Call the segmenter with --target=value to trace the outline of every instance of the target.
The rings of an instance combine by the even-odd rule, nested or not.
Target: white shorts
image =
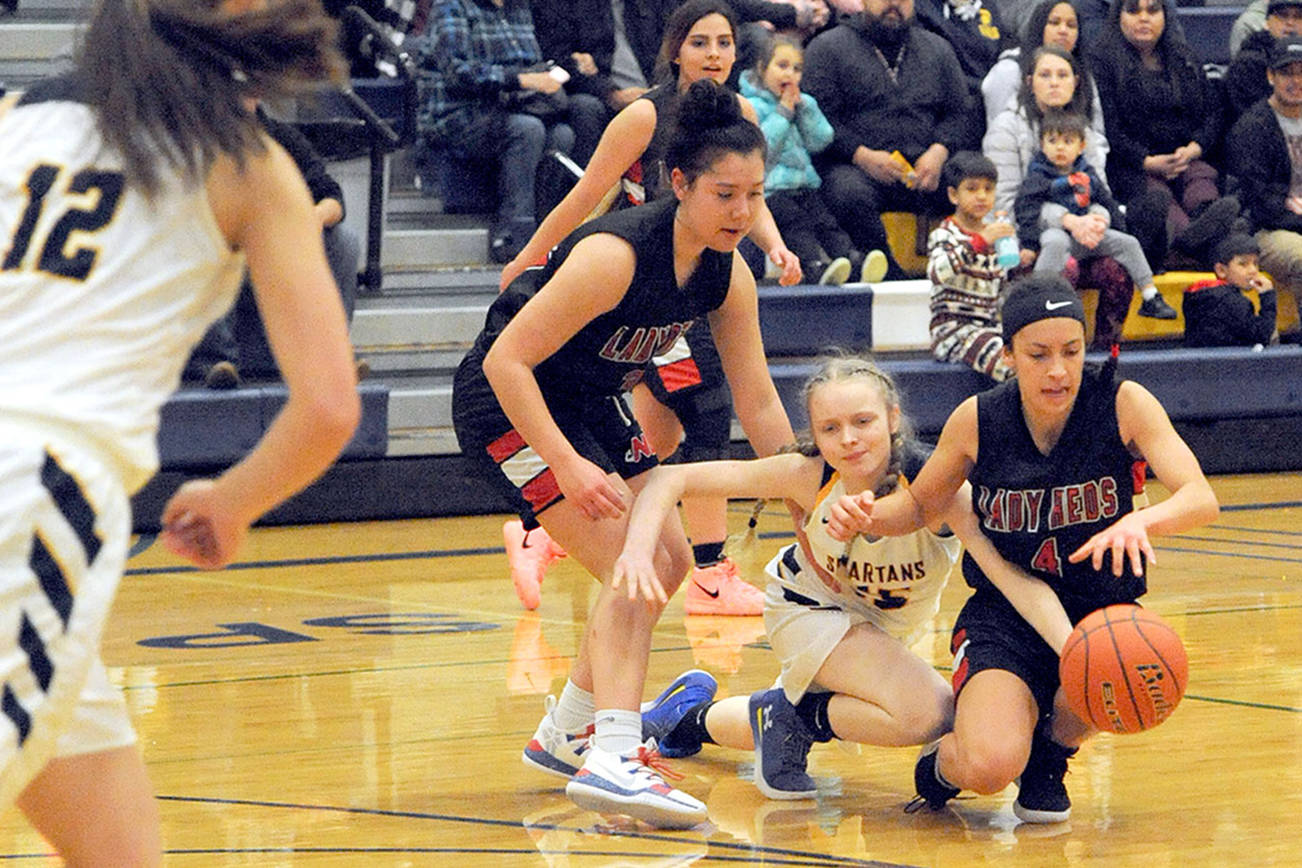
[[[130,506],[120,479],[90,453],[27,430],[0,426],[0,810],[7,808],[51,757],[97,751],[129,744],[134,740],[122,698],[108,680],[98,656],[99,639],[125,564],[130,530]]]
[[[798,703],[806,692],[827,692],[814,678],[833,651],[851,629],[860,624],[870,624],[908,646],[921,637],[921,629],[903,637],[884,624],[874,610],[858,606],[844,606],[789,589],[772,577],[785,568],[780,553],[766,567],[770,577],[765,593],[764,620],[769,644],[780,660],[781,670],[776,686],[782,687],[787,698],[793,704]]]

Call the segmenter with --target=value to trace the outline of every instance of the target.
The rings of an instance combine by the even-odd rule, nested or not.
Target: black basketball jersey
[[[619,394],[639,382],[652,356],[664,353],[696,320],[722,305],[731,282],[733,254],[705,249],[697,266],[681,288],[676,281],[673,254],[673,229],[677,200],[670,198],[640,207],[610,214],[581,226],[558,245],[543,268],[526,270],[491,305],[485,327],[458,370],[454,407],[460,401],[497,403],[482,375],[482,360],[500,333],[525,304],[552,276],[580,240],[596,233],[613,234],[630,242],[636,254],[635,272],[626,294],[614,308],[592,319],[553,354],[535,367],[534,373],[546,400],[579,405],[597,396]]]
[[[650,101],[656,109],[656,122],[652,137],[639,159],[641,167],[641,177],[647,202],[657,199],[668,192],[669,184],[663,162],[676,121],[678,108],[681,102],[681,95],[673,85],[657,85],[638,98]]]
[[[1005,559],[1041,578],[1054,589],[1073,621],[1096,608],[1113,603],[1133,601],[1147,591],[1144,577],[1135,576],[1127,560],[1121,578],[1113,577],[1110,554],[1099,573],[1088,560],[1072,565],[1067,558],[1090,538],[1133,510],[1135,460],[1120,438],[1116,413],[1117,382],[1110,364],[1101,369],[1087,365],[1077,399],[1060,439],[1048,455],[1040,453],[1025,422],[1017,383],[1014,379],[978,396],[978,458],[969,475],[974,511],[986,535]],[[964,556],[963,571],[968,584],[979,591],[996,591],[969,554]]]

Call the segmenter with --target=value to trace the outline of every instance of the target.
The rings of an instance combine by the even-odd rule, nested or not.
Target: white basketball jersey
[[[793,545],[793,556],[801,568],[797,572],[781,567],[782,555],[772,561],[769,572],[798,594],[818,602],[861,613],[891,635],[910,642],[916,631],[930,620],[938,610],[940,594],[961,551],[961,543],[953,536],[940,536],[925,528],[903,536],[874,538],[857,535],[849,546],[830,537],[825,527],[831,506],[845,493],[840,475],[834,473],[819,493],[814,507],[802,527],[817,567],[811,565],[802,546]],[[820,570],[835,577],[841,589],[837,592],[819,576]]]
[[[52,427],[89,446],[120,473],[129,493],[144,484],[157,468],[156,434],[160,407],[176,387],[187,357],[208,326],[231,305],[242,275],[243,257],[231,251],[220,232],[202,186],[186,188],[174,179],[167,180],[152,201],[124,183],[119,157],[104,148],[90,107],[63,99],[33,100],[39,88],[0,119],[0,417],[9,422]]]

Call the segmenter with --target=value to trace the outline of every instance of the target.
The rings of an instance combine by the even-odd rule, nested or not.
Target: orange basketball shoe
[[[557,560],[566,556],[564,549],[553,541],[541,526],[525,532],[521,519],[511,519],[503,524],[503,536],[513,583],[517,596],[527,611],[536,610],[540,603],[540,587],[548,567]]]
[[[760,589],[741,579],[735,563],[727,557],[709,568],[694,568],[689,578],[685,599],[685,613],[691,615],[723,615],[746,616],[763,614],[764,594]]]

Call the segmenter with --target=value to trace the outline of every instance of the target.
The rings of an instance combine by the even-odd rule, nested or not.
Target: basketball
[[[1079,717],[1102,731],[1124,734],[1141,732],[1156,726],[1169,717],[1182,698],[1187,682],[1189,664],[1179,635],[1157,615],[1134,604],[1120,604],[1097,610],[1080,621],[1066,641],[1060,659],[1060,679],[1068,704]]]

